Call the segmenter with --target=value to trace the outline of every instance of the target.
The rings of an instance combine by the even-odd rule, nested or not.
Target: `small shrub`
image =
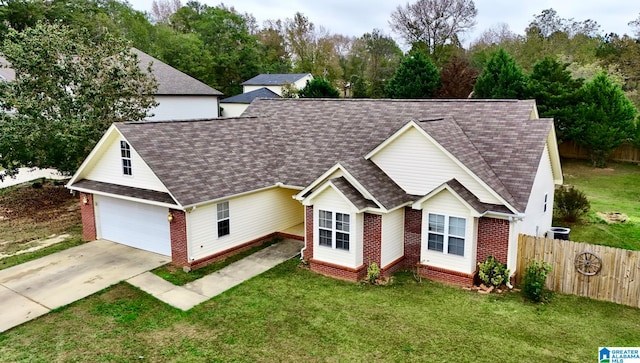
[[[366,281],[374,285],[380,276],[380,269],[377,263],[373,262],[368,265],[367,272],[367,274]]]
[[[538,261],[534,260],[526,269],[523,279],[523,283],[522,290],[526,298],[535,302],[544,302],[549,300],[550,296],[550,291],[545,289],[544,285],[548,274],[551,270],[551,266],[543,261]]]
[[[507,282],[509,277],[510,272],[506,265],[499,262],[492,256],[488,256],[484,262],[478,264],[479,268],[479,278],[487,285],[498,287]]]
[[[566,222],[576,222],[578,219],[587,214],[590,209],[590,204],[585,194],[581,191],[572,187],[558,189],[555,194],[555,210],[557,217]]]

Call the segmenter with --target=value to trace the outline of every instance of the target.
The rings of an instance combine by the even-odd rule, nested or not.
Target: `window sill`
[[[342,252],[350,253],[350,250],[341,249],[330,246],[319,245],[319,244],[313,247],[328,249],[337,251]]]

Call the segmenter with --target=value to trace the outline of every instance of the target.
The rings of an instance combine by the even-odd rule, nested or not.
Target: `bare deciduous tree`
[[[155,23],[169,23],[170,17],[180,9],[182,5],[180,0],[154,0],[152,3],[151,14],[152,12],[152,17]]]
[[[487,46],[504,44],[508,42],[513,41],[517,38],[517,34],[512,31],[507,23],[499,23],[488,29],[482,32],[479,37],[472,42],[472,46],[481,45]]]
[[[398,7],[391,15],[390,26],[396,32],[409,44],[419,42],[424,43],[431,54],[440,46],[447,44],[475,26],[475,18],[478,13],[473,0],[418,0],[416,3]]]
[[[638,38],[640,38],[640,13],[637,18],[634,20],[629,22],[628,25],[634,29],[635,36]]]
[[[527,32],[533,29],[537,29],[540,35],[546,38],[551,37],[554,33],[565,32],[570,39],[579,34],[582,34],[591,37],[595,37],[599,35],[600,30],[600,26],[596,21],[589,19],[582,21],[577,21],[573,18],[566,19],[560,17],[553,8],[543,10],[539,15],[534,16],[534,20],[528,25]]]

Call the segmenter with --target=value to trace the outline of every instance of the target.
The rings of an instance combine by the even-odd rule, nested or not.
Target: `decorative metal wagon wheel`
[[[576,255],[574,262],[576,269],[581,273],[588,276],[596,275],[600,271],[602,267],[602,262],[600,258],[596,255],[590,252],[581,252]]]

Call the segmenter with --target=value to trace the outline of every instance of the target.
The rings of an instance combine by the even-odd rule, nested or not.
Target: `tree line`
[[[48,26],[51,34],[65,33],[74,42],[105,46],[113,54],[122,54],[126,42],[230,96],[242,92],[241,82],[261,73],[312,73],[316,78],[309,89],[302,90],[302,96],[332,96],[374,98],[466,98],[472,96],[486,98],[535,98],[542,117],[555,117],[558,139],[590,143],[595,163],[600,164],[610,148],[622,141],[639,140],[635,109],[640,105],[640,16],[628,24],[636,31],[631,35],[605,34],[594,20],[563,19],[551,8],[534,17],[521,36],[503,24],[486,30],[466,50],[458,40],[474,26],[477,13],[473,0],[419,0],[399,6],[388,16],[391,28],[409,50],[405,53],[392,36],[376,28],[358,37],[335,34],[298,12],[292,18],[268,20],[259,25],[254,16],[224,5],[210,6],[196,1],[154,0],[150,12],[141,12],[118,0],[0,0],[0,30],[1,54],[15,61],[27,53],[19,53],[38,43],[16,35]],[[17,155],[15,143],[25,141],[0,135],[0,166],[9,170],[35,156],[23,150],[23,156],[7,160],[9,154]],[[85,129],[95,127],[97,136],[106,128],[100,123],[87,121],[99,117],[97,109],[108,112],[106,103],[116,98],[96,97],[93,102],[103,100],[101,107],[88,107],[93,113],[72,107],[76,126],[86,122]],[[18,89],[3,85],[0,106],[6,109],[24,109],[33,101],[15,102]],[[47,57],[41,53],[30,62],[16,64],[23,74],[37,74],[38,63]],[[120,75],[132,73],[139,89],[152,89],[153,81],[137,75],[131,67],[122,67]],[[137,111],[113,113],[136,121],[152,101],[144,99]],[[87,144],[77,148],[80,154],[95,143],[95,134]],[[93,81],[110,79],[77,71]],[[76,79],[65,83],[64,90],[82,82]],[[78,160],[71,158],[64,169],[70,171]],[[60,162],[43,162],[37,165],[60,167]],[[22,126],[14,125],[5,132],[20,130]],[[25,119],[37,119],[36,114],[24,115]],[[13,120],[0,123],[5,129]],[[69,116],[59,115],[61,123]],[[38,47],[48,47],[45,40]]]

